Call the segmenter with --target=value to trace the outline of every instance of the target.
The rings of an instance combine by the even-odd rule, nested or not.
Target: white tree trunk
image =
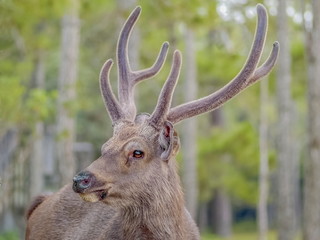
[[[44,181],[43,170],[44,148],[44,124],[42,121],[38,121],[35,125],[33,149],[32,155],[30,159],[30,197],[33,198],[38,195],[43,191]],[[34,78],[35,76],[36,87],[39,89],[44,89],[45,81],[45,74],[44,57],[43,52],[39,51],[39,53],[36,62],[35,71]]]
[[[308,89],[308,152],[309,156],[305,161],[305,180],[304,203],[303,240],[316,240],[320,239],[320,113],[319,109],[320,105],[320,29],[320,18],[319,14],[320,8],[320,0],[312,0],[313,22],[313,26],[307,42],[308,52],[308,66],[309,70]]]
[[[6,133],[1,137],[0,142],[0,203],[0,231],[7,231],[11,230],[16,227],[13,216],[12,208],[14,188],[14,180],[13,182],[14,176],[13,167],[14,163],[13,158],[14,154],[17,150],[18,142],[19,144],[18,135],[18,129],[8,129]]]
[[[269,176],[268,153],[268,122],[267,118],[268,116],[267,112],[268,106],[268,82],[265,78],[260,84],[260,127],[259,131],[260,155],[259,178],[259,193],[258,212],[258,220],[259,240],[268,240],[268,213],[267,209],[268,205],[268,198]]]
[[[62,34],[61,51],[60,70],[58,82],[59,97],[58,100],[58,121],[57,125],[58,139],[58,147],[57,151],[60,176],[60,184],[63,185],[71,182],[75,173],[76,165],[73,149],[73,145],[75,140],[75,116],[72,107],[75,103],[76,93],[77,66],[79,46],[80,31],[80,24],[78,16],[79,0],[70,0],[70,6],[67,13],[64,16],[62,20]]]
[[[286,0],[278,0],[278,39],[281,45],[278,63],[277,82],[277,98],[278,116],[277,157],[278,161],[277,176],[277,192],[278,202],[277,206],[278,232],[278,240],[290,240],[294,239],[295,216],[294,171],[295,167],[292,161],[292,125],[291,121],[292,117],[292,102],[290,94],[291,79],[290,70],[291,66],[290,47],[288,28],[288,24],[286,12]]]
[[[220,236],[224,238],[229,238],[232,234],[232,224],[233,220],[232,215],[232,206],[230,197],[224,188],[224,186],[220,186],[214,190],[213,195],[212,208],[212,227],[215,233]],[[224,129],[225,127],[224,120],[223,107],[217,109],[209,114],[210,118],[210,122],[212,127]],[[226,155],[217,161],[223,162],[228,160]],[[211,159],[216,161],[218,159]]]
[[[196,161],[197,163],[197,149],[196,145],[197,141],[197,122],[196,118],[192,118],[184,121],[183,126],[182,144],[183,164],[183,181],[185,196],[186,206],[194,220],[196,218],[197,208],[197,199],[198,193]],[[197,73],[196,68],[196,51],[194,43],[194,32],[190,29],[186,29],[185,40],[186,48],[185,57],[185,68],[184,75],[185,79],[184,94],[184,102],[190,101],[196,99],[197,95],[197,86],[196,77]]]

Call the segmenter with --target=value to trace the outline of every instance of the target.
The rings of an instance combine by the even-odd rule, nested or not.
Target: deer
[[[141,12],[141,6],[136,7],[126,21],[120,33],[117,46],[118,88],[118,99],[114,94],[111,87],[109,74],[114,61],[110,59],[105,62],[100,73],[100,88],[106,109],[111,119],[113,130],[113,136],[101,146],[101,156],[90,164],[87,168],[75,175],[72,181],[56,193],[46,196],[38,196],[31,205],[27,213],[27,227],[25,236],[27,240],[68,239],[76,240],[93,239],[127,240],[138,239],[161,240],[165,239],[180,240],[191,240],[200,239],[200,234],[195,222],[185,207],[184,197],[178,173],[178,167],[175,158],[179,150],[179,136],[174,126],[183,120],[217,109],[240,92],[250,86],[269,73],[275,65],[279,50],[279,43],[275,41],[269,55],[264,63],[259,67],[258,66],[265,42],[267,27],[267,13],[264,5],[258,4],[256,8],[258,19],[254,38],[249,55],[242,69],[229,83],[217,91],[205,97],[173,107],[171,105],[174,90],[178,80],[182,61],[182,56],[179,50],[174,50],[172,63],[170,72],[161,90],[155,108],[151,114],[143,113],[138,115],[134,101],[134,88],[137,83],[155,76],[161,69],[167,56],[169,44],[164,42],[153,65],[149,68],[137,71],[131,69],[128,56],[128,41],[133,28]]]

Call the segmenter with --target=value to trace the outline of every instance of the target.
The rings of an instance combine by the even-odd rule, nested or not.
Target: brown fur
[[[48,197],[45,195],[39,195],[41,196],[37,196],[33,201],[29,207],[26,213],[26,218],[29,219],[34,210]]]
[[[47,239],[157,239],[176,239],[183,240],[200,238],[198,230],[194,222],[185,208],[180,182],[174,157],[179,147],[178,136],[175,133],[169,144],[173,144],[170,161],[163,161],[160,157],[162,151],[159,145],[160,133],[146,121],[140,124],[125,124],[115,130],[115,135],[103,146],[102,156],[90,165],[86,170],[94,174],[98,180],[90,190],[84,194],[83,198],[92,202],[83,201],[79,195],[73,192],[70,184],[57,193],[49,197],[36,208],[29,218],[27,228],[28,240]],[[137,160],[127,165],[126,151],[130,152],[135,148],[143,149],[146,158]],[[93,190],[102,188],[109,189],[108,196],[103,200],[96,201]]]

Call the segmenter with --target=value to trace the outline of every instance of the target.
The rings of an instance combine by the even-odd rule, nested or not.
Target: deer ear
[[[165,121],[159,137],[159,142],[161,149],[161,153],[160,158],[165,161],[168,161],[170,158],[173,152],[174,142],[174,129],[172,123],[168,122],[170,121]]]

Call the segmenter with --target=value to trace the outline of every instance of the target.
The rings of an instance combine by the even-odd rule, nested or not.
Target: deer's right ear
[[[165,161],[168,161],[170,158],[173,152],[174,146],[174,129],[172,123],[168,122],[170,121],[165,121],[159,137],[159,142],[161,149],[161,153],[160,158]]]

